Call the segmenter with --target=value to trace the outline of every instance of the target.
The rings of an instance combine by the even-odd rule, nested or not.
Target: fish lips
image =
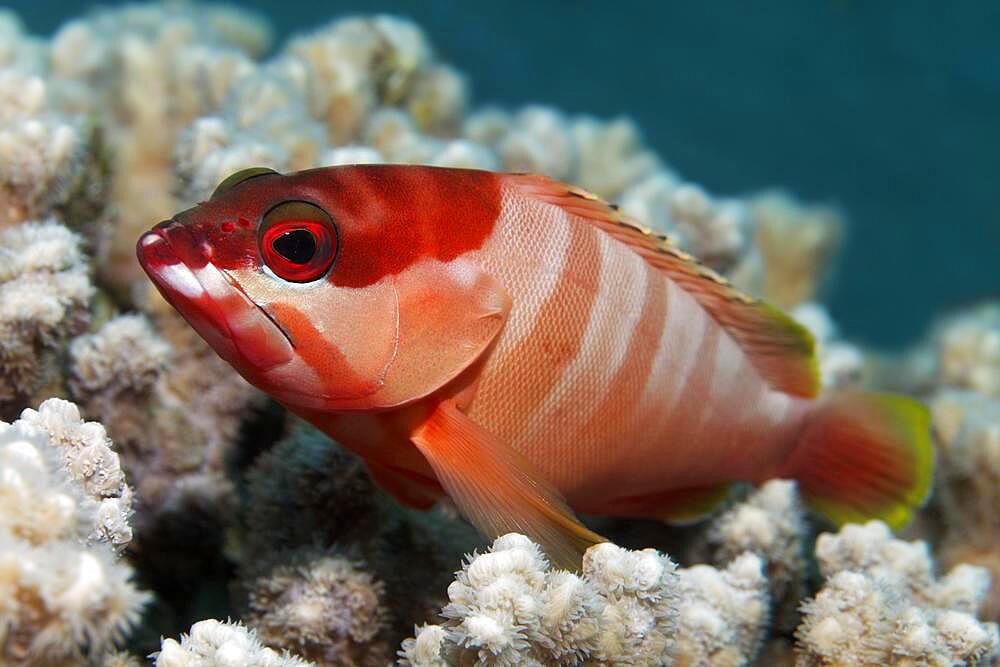
[[[139,263],[162,295],[213,348],[219,355],[246,376],[267,371],[290,361],[294,352],[286,332],[224,272],[212,264],[193,235],[182,224],[167,220],[141,236],[136,248]]]

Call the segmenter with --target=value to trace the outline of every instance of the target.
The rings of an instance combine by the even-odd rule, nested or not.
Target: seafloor
[[[915,348],[890,354],[866,350],[840,338],[818,295],[845,224],[840,213],[776,191],[730,198],[685,180],[648,148],[629,120],[569,116],[552,107],[471,108],[462,72],[437,58],[418,25],[388,16],[346,18],[289,41],[268,59],[269,27],[252,16],[226,8],[147,5],[104,10],[65,24],[50,41],[26,35],[16,16],[0,13],[0,408],[6,421],[0,429],[0,665],[385,665],[397,660],[414,665],[988,665],[1000,659],[996,622],[1000,613],[1000,302],[980,304],[942,319]],[[745,489],[713,519],[682,529],[651,522],[591,521],[615,542],[590,549],[579,574],[552,569],[536,546],[517,534],[486,544],[447,506],[425,514],[400,509],[371,483],[361,463],[306,425],[296,423],[228,368],[156,294],[133,259],[134,240],[152,224],[205,198],[226,175],[258,164],[286,170],[357,162],[418,163],[544,173],[589,189],[675,241],[747,291],[790,311],[815,333],[827,387],[881,387],[920,397],[931,407],[939,463],[933,496],[902,537],[877,522],[834,529],[802,508],[792,481]]]

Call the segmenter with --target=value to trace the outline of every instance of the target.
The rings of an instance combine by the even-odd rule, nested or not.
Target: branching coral
[[[744,277],[746,286],[781,308],[790,308],[815,298],[824,272],[839,245],[844,223],[840,214],[831,207],[819,205],[806,205],[783,193],[765,193],[754,198],[751,203],[752,215],[756,222],[755,244],[762,258],[762,271],[752,278]]]
[[[98,165],[101,155],[100,135],[92,124],[82,116],[62,113],[52,108],[50,83],[36,73],[16,68],[4,68],[0,64],[0,227],[45,217],[59,210],[65,212],[71,199],[74,211],[95,214],[100,207],[94,200],[102,201],[105,193],[104,172]]]
[[[944,385],[968,389],[995,396],[1000,396],[1000,303],[989,303],[973,309],[943,323],[937,337],[937,344],[939,364],[939,382]]]
[[[759,651],[768,628],[769,612],[767,581],[762,571],[763,561],[754,554],[746,553],[737,557],[723,571],[703,564],[679,571],[680,578],[675,657],[675,667],[739,667],[751,664]]]
[[[817,540],[816,555],[826,584],[816,597],[803,605],[803,622],[797,631],[801,652],[799,666],[856,664],[915,665],[985,664],[1000,651],[997,625],[976,621],[975,614],[988,587],[989,576],[984,569],[971,566],[958,566],[945,579],[936,580],[926,543],[895,540],[882,522],[871,522],[865,526],[847,525],[836,535],[824,534]]]
[[[280,654],[272,649],[262,646],[255,633],[238,623],[224,622],[213,619],[196,622],[188,634],[182,636],[180,642],[170,638],[163,640],[161,650],[153,656],[157,667],[308,667],[313,664],[285,652]]]
[[[57,400],[48,402],[13,424],[0,423],[0,631],[0,657],[4,664],[17,665],[79,661],[86,655],[97,656],[123,638],[136,620],[148,597],[130,583],[132,568],[117,560],[113,546],[128,540],[127,493],[115,455],[108,449],[101,425],[81,423],[74,405]],[[115,490],[122,495],[109,495]]]
[[[0,404],[5,410],[28,401],[53,374],[56,353],[68,337],[83,330],[89,319],[88,302],[94,291],[88,276],[89,268],[82,252],[80,237],[54,221],[25,224],[0,232]]]
[[[820,367],[820,375],[825,388],[850,388],[864,385],[871,374],[866,366],[865,356],[859,348],[838,338],[835,324],[826,309],[814,302],[808,302],[800,305],[790,312],[791,316],[808,329],[813,335],[816,342],[816,352]]]
[[[99,415],[104,423],[117,430],[127,431],[123,423],[132,420],[134,428],[145,428],[145,413],[138,408],[148,402],[157,381],[165,370],[171,353],[170,347],[152,331],[149,321],[141,315],[122,315],[105,322],[96,332],[75,338],[69,346],[70,368],[69,389],[75,399],[81,402],[88,414]]]
[[[548,571],[548,563],[537,545],[521,535],[511,534],[497,539],[487,553],[471,556],[448,591],[450,602],[442,611],[446,625],[418,627],[416,637],[405,641],[400,654],[406,664],[418,666],[475,664],[492,665],[542,665],[577,664],[587,659],[603,664],[670,664],[669,650],[676,622],[677,577],[673,563],[653,550],[630,552],[607,542],[589,549],[584,559],[583,577],[564,571]]]
[[[940,470],[937,501],[945,518],[945,533],[942,541],[941,558],[947,566],[964,561],[987,567],[992,573],[993,585],[985,604],[984,617],[1000,621],[1000,526],[997,519],[997,509],[1000,505],[1000,399],[969,391],[943,390],[932,399],[931,407],[938,448]]]
[[[49,399],[41,404],[37,410],[28,409],[23,412],[19,423],[30,424],[48,435],[50,442],[59,452],[62,464],[72,479],[80,484],[88,497],[97,503],[95,524],[87,538],[87,543],[106,542],[118,550],[124,549],[133,536],[129,523],[132,513],[132,489],[126,484],[124,474],[120,467],[118,454],[112,450],[112,444],[102,424],[95,422],[83,422],[76,404],[60,399]]]
[[[805,544],[808,534],[804,512],[793,481],[775,480],[767,483],[742,502],[731,508],[713,520],[703,544],[698,545],[695,556],[706,557],[718,567],[724,567],[745,552],[755,553],[764,562],[773,608],[773,622],[778,629],[789,630],[796,625],[796,608],[806,589],[806,571]]]
[[[386,665],[390,660],[391,650],[382,633],[387,621],[382,599],[385,587],[364,570],[342,557],[316,554],[295,565],[283,565],[256,579],[249,593],[249,614],[246,620],[265,644],[274,648],[286,649],[319,665],[354,667]]]

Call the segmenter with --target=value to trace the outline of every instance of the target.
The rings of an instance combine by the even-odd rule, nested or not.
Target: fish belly
[[[550,207],[505,201],[505,213],[480,261],[510,292],[513,304],[509,320],[483,371],[469,414],[535,463],[578,510],[600,513],[601,506],[615,500],[734,480],[764,478],[779,465],[793,443],[808,402],[773,390],[762,380],[738,345],[692,296],[621,243],[589,225],[578,223]]]

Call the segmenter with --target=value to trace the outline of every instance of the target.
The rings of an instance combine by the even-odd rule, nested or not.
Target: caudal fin
[[[796,479],[805,500],[836,523],[863,522],[872,519],[881,519],[894,528],[905,525],[912,517],[913,510],[926,500],[932,484],[934,456],[928,410],[917,401],[897,395],[856,392],[838,392],[821,399],[803,430],[799,443],[779,475]]]

